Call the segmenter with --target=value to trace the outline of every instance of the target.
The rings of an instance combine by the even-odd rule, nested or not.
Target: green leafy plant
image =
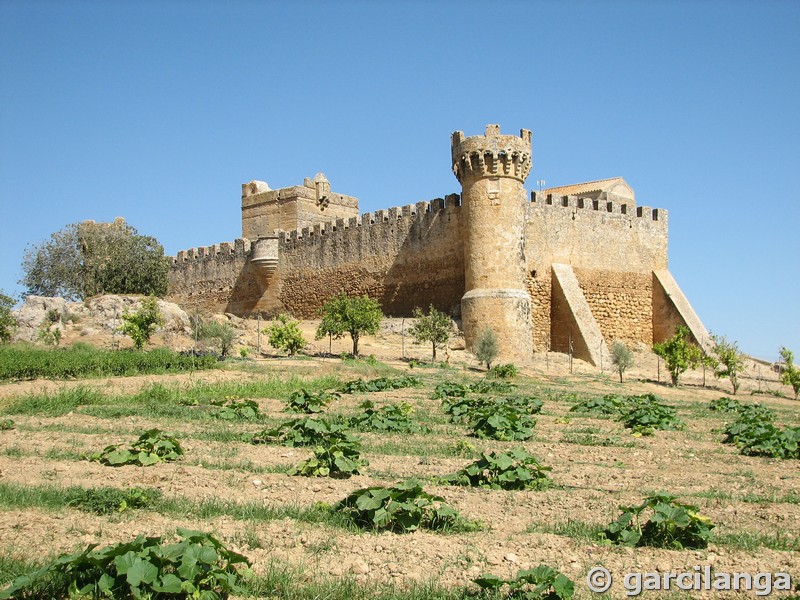
[[[326,336],[337,339],[349,332],[353,345],[352,354],[355,358],[359,355],[358,345],[362,334],[374,335],[378,330],[383,314],[378,301],[367,296],[349,297],[343,293],[326,301],[321,310],[322,320],[316,332],[316,339],[321,339]]]
[[[138,509],[150,507],[153,503],[162,498],[162,494],[160,490],[149,488],[142,488],[135,487],[127,489],[107,488],[70,489],[65,492],[68,497],[67,505],[80,510],[97,514],[121,513],[131,509]]]
[[[304,389],[300,389],[292,393],[287,400],[285,410],[290,412],[310,414],[322,412],[331,401],[339,397],[339,393],[335,391],[322,391],[314,393]]]
[[[736,342],[729,342],[725,336],[720,336],[712,334],[711,337],[713,341],[714,345],[713,351],[716,356],[715,376],[719,378],[729,378],[733,389],[733,394],[736,395],[740,384],[738,377],[741,372],[744,368],[744,356],[740,351]]]
[[[632,547],[641,546],[649,546],[682,549],[698,549],[707,547],[714,526],[708,518],[700,514],[698,507],[678,502],[675,496],[664,493],[660,493],[647,497],[639,506],[619,506],[622,513],[617,520],[608,525],[602,536],[613,543]]]
[[[512,362],[507,364],[496,365],[490,369],[490,375],[495,377],[502,378],[511,378],[516,377],[519,373],[518,369]]]
[[[494,593],[496,597],[508,599],[531,600],[570,600],[574,595],[574,582],[561,573],[543,563],[534,569],[520,570],[515,578],[507,580],[492,574],[484,574],[472,581],[478,585],[484,590]],[[506,591],[503,596],[498,596],[504,587]]]
[[[81,597],[104,598],[199,598],[207,600],[221,600],[233,593],[243,594],[240,575],[235,565],[249,565],[248,558],[229,550],[210,534],[178,528],[180,539],[177,543],[168,543],[163,538],[139,536],[130,542],[117,544],[98,549],[96,544],[89,545],[84,551],[70,555],[62,555],[50,564],[31,574],[18,577],[10,587],[0,592],[0,598],[74,598]]]
[[[722,412],[739,412],[743,405],[739,400],[726,397],[721,397],[710,402],[708,408],[713,411]]]
[[[345,431],[339,431],[334,434],[324,437],[321,444],[314,447],[312,457],[287,471],[288,475],[297,475],[321,477],[348,478],[361,473],[361,469],[369,464],[367,460],[360,457],[361,444],[359,440]]]
[[[779,352],[784,362],[781,373],[781,382],[792,387],[795,395],[795,399],[797,399],[800,392],[800,370],[793,363],[794,355],[792,351],[785,347],[782,347]]]
[[[444,477],[443,482],[450,484],[496,489],[515,490],[530,489],[541,490],[546,489],[552,485],[552,481],[547,474],[552,468],[540,465],[537,459],[523,448],[517,448],[502,452],[495,451],[482,453],[480,459],[468,465],[456,473]]]
[[[628,397],[619,418],[626,428],[632,429],[634,435],[648,436],[653,434],[655,430],[670,430],[683,429],[686,425],[678,418],[676,409],[659,402],[658,398],[652,394]]]
[[[467,421],[478,412],[487,410],[502,409],[528,414],[537,414],[542,410],[543,402],[537,398],[530,396],[514,395],[498,398],[484,397],[466,397],[444,398],[442,402],[442,408],[445,413],[450,415],[452,423]]]
[[[464,521],[455,509],[446,504],[442,497],[432,495],[424,491],[419,481],[412,479],[389,488],[377,486],[357,490],[334,506],[333,510],[345,515],[358,526],[365,529],[387,530],[399,533],[414,531],[421,528],[435,530],[444,530],[458,528],[478,528]]]
[[[621,384],[623,381],[623,376],[624,372],[634,365],[634,357],[632,352],[627,345],[620,341],[614,341],[610,349],[612,365],[613,365],[619,374]]]
[[[433,305],[430,305],[427,315],[419,308],[415,308],[413,312],[413,316],[416,320],[414,324],[409,331],[417,343],[431,343],[432,351],[432,361],[436,362],[436,352],[437,348],[443,347],[449,340],[451,328],[451,320],[448,315],[435,309]]]
[[[677,386],[681,375],[690,368],[694,368],[700,363],[702,355],[701,349],[690,341],[692,334],[686,326],[678,326],[673,337],[653,346],[653,352],[664,359],[667,369],[670,373],[673,386]]]
[[[398,404],[390,404],[377,408],[372,401],[366,400],[359,407],[362,412],[350,418],[349,422],[352,427],[367,431],[411,433],[420,431],[421,427],[409,417],[413,412],[412,406],[405,401]]]
[[[472,429],[475,436],[484,439],[492,439],[502,441],[523,441],[531,438],[536,421],[529,414],[518,411],[515,407],[501,404],[485,405],[477,408],[469,414],[469,425]]]
[[[129,448],[124,448],[120,445],[112,445],[105,448],[102,452],[91,455],[91,460],[96,460],[108,466],[136,465],[147,466],[161,462],[170,462],[175,460],[184,453],[182,448],[177,440],[158,429],[151,429],[140,436],[136,442]]]
[[[293,356],[306,345],[306,341],[299,327],[299,322],[293,319],[286,313],[278,315],[270,327],[266,328],[263,332],[268,335],[268,341],[271,346],[279,350],[288,352],[289,356]]]
[[[577,403],[570,408],[570,412],[578,412],[593,413],[605,415],[610,415],[619,413],[626,404],[626,398],[613,394],[608,394],[599,398],[588,398]]]
[[[460,383],[449,381],[435,385],[433,397],[439,399],[457,397],[464,397],[469,393],[477,393],[481,394],[494,393],[509,393],[517,389],[516,385],[510,382],[502,381],[492,381],[484,379],[469,383]]]
[[[283,423],[275,428],[268,428],[250,437],[249,441],[254,444],[269,443],[279,444],[292,447],[297,446],[304,446],[320,444],[326,439],[347,429],[348,424],[340,420],[331,420],[315,416],[310,416],[300,419],[296,419]]]
[[[225,420],[256,420],[262,416],[258,404],[252,400],[241,399],[237,396],[227,396],[221,400],[213,400],[209,403],[213,406],[219,407],[218,411],[214,413],[214,417]]]
[[[11,419],[0,419],[0,431],[6,431],[11,430],[15,428],[15,422]]]
[[[487,371],[491,369],[491,364],[497,357],[499,353],[499,345],[496,333],[490,327],[486,327],[479,332],[475,343],[473,352],[480,363],[486,364]]]
[[[414,387],[421,385],[421,380],[417,377],[406,375],[392,378],[384,377],[368,380],[359,379],[346,382],[339,387],[337,391],[344,394],[349,394],[361,392],[380,392],[390,390]]]
[[[743,455],[765,456],[784,459],[800,458],[800,426],[781,429],[773,424],[775,416],[774,411],[758,404],[740,406],[737,420],[727,426],[724,432],[726,436],[723,442],[735,444]]]
[[[137,350],[141,350],[149,341],[156,328],[163,324],[163,319],[157,304],[157,299],[153,296],[149,296],[142,299],[139,308],[134,312],[124,311],[121,317],[124,323],[120,329],[122,333],[131,337]]]

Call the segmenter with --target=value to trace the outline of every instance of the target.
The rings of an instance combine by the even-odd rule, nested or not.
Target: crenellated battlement
[[[378,227],[380,232],[385,230],[379,227],[385,224],[407,221],[418,221],[423,222],[433,216],[442,216],[438,213],[446,214],[461,209],[461,199],[459,194],[450,194],[443,198],[437,198],[429,201],[425,201],[363,213],[358,217],[352,217],[348,219],[341,218],[328,222],[316,224],[312,227],[305,227],[288,231],[278,231],[277,235],[281,245],[289,244],[310,243],[323,237],[355,229],[363,230]]]
[[[606,215],[636,218],[648,221],[666,221],[667,210],[645,206],[636,206],[625,202],[609,200],[601,200],[571,195],[561,196],[532,191],[530,195],[531,204],[543,208],[551,207],[556,208],[568,208],[578,211]]]
[[[245,257],[249,255],[251,250],[251,240],[239,238],[232,242],[225,242],[216,244],[209,246],[203,246],[180,251],[174,257],[170,256],[167,257],[169,264],[178,266],[186,263],[197,262],[209,259],[225,258],[232,257]]]
[[[465,137],[463,132],[457,131],[452,134],[451,141],[452,169],[459,182],[463,184],[466,179],[476,179],[484,177],[510,177],[524,183],[532,167],[532,158],[531,131],[521,128],[519,137],[511,135],[501,135],[499,125],[488,125],[484,136]]]

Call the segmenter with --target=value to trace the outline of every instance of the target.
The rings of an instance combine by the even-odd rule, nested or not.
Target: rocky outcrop
[[[18,323],[15,339],[26,341],[35,341],[41,329],[46,327],[63,329],[72,324],[80,323],[81,328],[88,332],[104,331],[112,332],[118,329],[122,323],[121,316],[126,312],[135,312],[141,304],[142,296],[103,295],[91,298],[83,302],[69,302],[62,298],[35,296],[28,296],[21,307],[13,313]],[[182,333],[191,334],[189,315],[176,304],[158,299],[158,306],[163,319],[163,325],[157,330],[163,333],[177,334]]]

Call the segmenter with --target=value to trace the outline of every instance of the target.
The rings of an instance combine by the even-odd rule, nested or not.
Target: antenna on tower
[[[536,182],[538,186],[538,191],[542,191],[546,182],[545,180],[541,179],[542,180],[537,180]]]

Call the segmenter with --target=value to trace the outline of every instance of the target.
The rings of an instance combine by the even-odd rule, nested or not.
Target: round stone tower
[[[462,187],[462,225],[465,271],[465,293],[461,301],[461,314],[467,349],[473,349],[481,331],[488,326],[497,334],[501,359],[526,359],[532,357],[531,299],[525,285],[526,264],[524,246],[524,231],[527,194],[523,186],[532,166],[531,131],[522,129],[519,136],[501,135],[499,125],[488,125],[484,136],[464,137],[463,131],[453,132],[451,142],[453,170]]]

